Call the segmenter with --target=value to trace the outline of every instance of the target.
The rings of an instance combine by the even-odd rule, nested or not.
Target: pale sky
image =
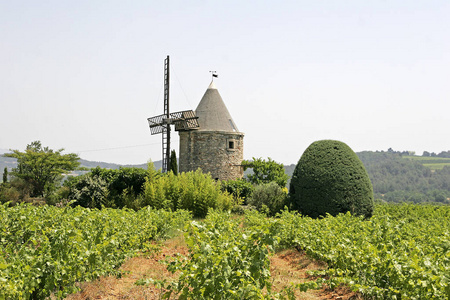
[[[163,61],[168,54],[171,59],[171,111],[195,109],[211,81],[210,70],[216,70],[219,76],[215,83],[237,126],[244,134],[244,158],[269,157],[286,164],[296,163],[305,149],[315,140],[336,139],[345,142],[355,151],[388,149],[437,152],[450,150],[450,1],[360,1],[315,0],[307,1],[65,1],[60,0],[40,1],[0,0],[0,149],[23,149],[35,139],[54,149],[65,148],[65,153],[74,152],[84,159],[126,164],[136,164],[161,160],[161,135],[150,135],[146,118],[163,113]],[[173,134],[172,144],[178,155],[178,134]]]

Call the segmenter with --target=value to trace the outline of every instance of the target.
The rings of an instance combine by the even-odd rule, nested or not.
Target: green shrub
[[[268,182],[270,183],[263,184],[256,186],[254,191],[252,195],[248,200],[248,204],[255,207],[259,211],[264,213],[270,216],[273,216],[277,213],[283,208],[286,203],[286,199],[287,193],[275,182]]]
[[[99,209],[103,206],[109,207],[107,197],[108,199],[108,193],[107,182],[99,176],[88,173],[80,178],[75,184],[73,193],[70,199],[76,200],[73,205],[76,206],[80,206],[88,208],[99,208]]]
[[[91,170],[92,175],[102,178],[107,184],[108,188],[108,202],[114,203],[114,207],[121,208],[126,206],[125,198],[121,196],[127,192],[127,199],[131,197],[135,198],[142,193],[145,180],[148,174],[147,171],[141,168],[134,168],[122,167],[119,169],[107,169],[98,167]]]
[[[144,185],[143,200],[142,204],[147,205],[159,209],[169,209],[173,210],[184,209],[192,212],[194,217],[205,217],[209,209],[230,210],[234,203],[232,196],[225,192],[221,192],[220,184],[213,180],[209,174],[204,174],[199,170],[192,172],[182,173],[177,176],[170,172],[158,177],[148,178]]]
[[[15,205],[21,202],[29,202],[31,187],[26,181],[21,178],[14,177],[9,182],[0,184],[0,203],[10,202],[10,205]]]
[[[232,180],[222,181],[221,183],[221,187],[222,191],[225,191],[232,195],[237,203],[247,204],[247,199],[252,195],[254,188],[254,186],[249,182],[244,179],[235,179],[237,180]]]
[[[160,172],[154,170],[153,166],[150,162],[148,171],[141,168],[121,168],[117,170],[97,167],[93,169],[88,173],[77,177],[70,177],[64,182],[64,186],[69,188],[68,199],[80,201],[82,207],[90,207],[84,205],[92,205],[92,201],[97,202],[93,207],[98,207],[102,205],[114,208],[126,208],[139,209],[141,200],[139,195],[143,193],[146,178],[160,177]],[[83,198],[85,193],[90,194],[95,193],[95,199],[91,201]],[[97,184],[100,183],[106,190],[100,193]],[[104,200],[100,194],[106,195]],[[56,200],[62,200],[57,197]],[[80,197],[84,199],[82,201]]]
[[[327,213],[334,215],[348,211],[356,215],[362,215],[366,217],[371,217],[373,210],[373,189],[368,175],[362,163],[352,149],[342,142],[331,140],[323,140],[314,142],[306,149],[295,168],[290,184],[289,197],[289,201],[292,208],[299,211],[303,214],[313,217],[325,216]]]

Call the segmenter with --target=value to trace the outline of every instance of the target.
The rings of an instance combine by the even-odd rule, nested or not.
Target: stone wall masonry
[[[243,158],[243,133],[212,131],[180,131],[179,172],[195,171],[199,168],[205,173],[211,173],[212,178],[222,180],[242,178],[243,174],[243,169],[241,165]],[[233,141],[234,149],[229,149],[229,141]]]

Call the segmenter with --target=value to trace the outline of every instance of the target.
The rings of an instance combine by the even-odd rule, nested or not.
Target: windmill
[[[170,160],[170,141],[171,125],[175,125],[175,131],[185,131],[197,128],[199,127],[198,121],[195,112],[191,110],[181,111],[173,113],[169,113],[169,94],[170,80],[169,59],[168,55],[164,62],[164,114],[148,118],[149,127],[152,135],[162,133],[162,171],[167,173]]]

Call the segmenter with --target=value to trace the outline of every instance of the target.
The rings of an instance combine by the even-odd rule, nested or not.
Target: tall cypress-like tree
[[[178,170],[177,159],[175,150],[171,150],[170,162],[169,167],[169,171],[171,171],[176,175],[178,174]]]
[[[8,171],[7,167],[4,168],[3,177],[3,183],[7,183],[8,177]]]

